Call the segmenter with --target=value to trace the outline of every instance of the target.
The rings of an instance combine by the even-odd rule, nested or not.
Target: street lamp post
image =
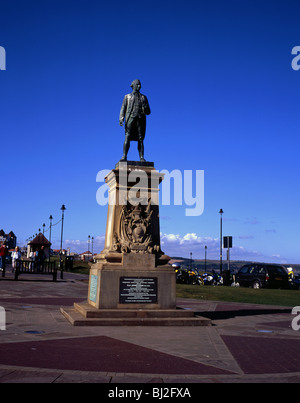
[[[61,223],[62,221],[61,228],[61,235],[60,252],[60,258],[59,262],[60,262],[61,275],[61,279],[63,278],[62,261],[61,263],[62,249],[63,233],[64,214],[64,212],[66,209],[65,205],[62,205],[61,209],[62,211],[62,218]]]
[[[207,247],[205,244],[205,272],[206,274],[206,269],[207,255]]]
[[[61,209],[62,211],[62,218],[61,222],[62,220],[61,229],[61,237],[60,250],[60,254],[62,254],[62,249],[63,233],[63,228],[64,216],[64,212],[66,209],[65,205],[62,205]]]
[[[223,211],[221,208],[219,212],[220,216],[220,274],[222,274],[222,217]]]
[[[90,259],[89,260],[90,248],[90,235],[88,235],[88,263]]]
[[[49,261],[50,263],[51,249],[51,238],[52,222],[53,218],[51,214],[49,218],[50,222],[50,227],[49,242],[50,243],[49,250]]]
[[[94,237],[91,238],[92,242],[92,263],[93,261],[93,245]]]

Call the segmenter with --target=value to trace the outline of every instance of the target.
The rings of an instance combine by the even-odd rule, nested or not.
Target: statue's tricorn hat
[[[140,84],[141,86],[141,84],[140,80],[137,79],[133,81],[130,86],[133,87],[135,83],[136,84]]]

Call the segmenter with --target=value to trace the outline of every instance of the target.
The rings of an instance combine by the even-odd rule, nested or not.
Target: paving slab
[[[300,383],[300,331],[292,330],[291,323],[293,317],[291,313],[292,307],[285,307],[230,303],[189,299],[178,299],[177,304],[179,308],[196,311],[212,321],[212,326],[102,326],[90,327],[72,326],[65,318],[60,311],[61,306],[72,308],[74,302],[85,302],[88,290],[88,276],[64,273],[64,278],[54,282],[44,279],[27,279],[25,275],[17,281],[12,280],[8,271],[6,278],[0,280],[0,304],[6,311],[6,330],[0,330],[0,383],[100,383],[104,384],[129,383],[186,383],[293,382]]]

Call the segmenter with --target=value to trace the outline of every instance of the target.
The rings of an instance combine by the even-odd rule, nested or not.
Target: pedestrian
[[[38,270],[39,270],[43,271],[44,267],[44,262],[46,255],[45,257],[44,246],[42,245],[40,250],[38,252]]]
[[[1,263],[0,261],[2,274],[3,278],[5,275],[5,271],[6,261],[7,249],[6,244],[7,243],[3,242],[1,247],[0,248],[0,255]]]
[[[16,268],[17,262],[17,260],[21,259],[21,251],[20,253],[19,248],[20,247],[16,246],[15,251],[13,251],[11,255],[12,257],[12,271],[13,273]]]
[[[31,261],[30,266],[30,270],[32,270],[33,272],[34,268],[35,256],[35,252],[31,251],[29,255],[29,257]]]
[[[39,260],[43,263],[45,259],[45,255],[44,246],[41,246],[41,248],[39,254]]]

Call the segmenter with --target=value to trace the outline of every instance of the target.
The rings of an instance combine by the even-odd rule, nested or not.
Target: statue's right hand
[[[120,126],[123,126],[123,119],[120,119],[119,122]]]

